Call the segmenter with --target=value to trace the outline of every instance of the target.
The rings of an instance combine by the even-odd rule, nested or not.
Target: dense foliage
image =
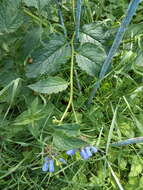
[[[92,190],[96,189],[103,190],[112,189],[143,190],[143,148],[142,144],[143,128],[143,19],[143,3],[135,0],[134,8],[133,18],[126,15],[129,22],[120,24],[125,16],[126,11],[131,1],[124,0],[13,0],[0,0],[0,99],[0,190],[11,190],[15,189],[22,190],[42,190],[46,189],[53,190]],[[110,54],[112,47],[112,55],[105,73],[103,66]],[[134,137],[141,137],[135,140],[126,140]],[[120,38],[120,31],[126,34]],[[92,155],[86,158],[85,152]],[[93,92],[98,84],[96,94]],[[126,31],[121,27],[126,25]],[[122,143],[115,143],[122,140]],[[116,42],[117,46],[112,46]],[[43,172],[48,170],[51,172]]]

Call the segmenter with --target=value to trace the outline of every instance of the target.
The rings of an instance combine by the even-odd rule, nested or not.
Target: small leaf
[[[98,76],[98,74],[103,63],[106,57],[106,54],[100,43],[96,44],[88,43],[84,43],[86,44],[83,44],[79,50],[78,54],[76,56],[76,60],[78,64],[79,67],[84,71],[91,76]]]
[[[54,130],[57,132],[62,132],[69,136],[78,136],[79,135],[79,131],[80,127],[78,124],[65,124],[61,125],[60,126],[58,125],[54,127]]]
[[[34,78],[45,73],[48,74],[55,74],[60,69],[61,65],[65,64],[70,57],[71,53],[71,49],[69,45],[66,41],[65,37],[61,35],[52,35],[48,41],[41,47],[34,51],[32,55],[33,63],[34,64],[28,65],[27,70],[27,74],[26,72],[27,77],[32,78]]]
[[[28,87],[36,92],[40,93],[49,94],[56,93],[60,92],[64,90],[68,87],[68,83],[63,79],[59,77],[50,77],[44,80],[42,80],[28,86]]]
[[[54,145],[60,150],[63,151],[73,149],[80,148],[87,145],[88,144],[84,141],[78,138],[72,137],[70,137],[61,132],[56,132],[55,134],[54,132],[53,141]]]
[[[0,34],[10,33],[14,32],[20,27],[23,22],[23,16],[22,16],[20,8],[19,10],[20,0],[16,0],[14,3],[13,0],[6,0],[8,1],[4,1],[0,3]]]
[[[143,167],[142,164],[137,156],[134,156],[132,162],[131,166],[131,170],[129,174],[130,177],[134,177],[138,175],[142,172]]]

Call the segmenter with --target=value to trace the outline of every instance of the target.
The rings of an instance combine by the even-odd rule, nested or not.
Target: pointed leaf
[[[68,83],[63,79],[59,77],[50,77],[45,80],[39,81],[35,83],[28,86],[28,87],[36,92],[40,93],[49,94],[56,93],[60,92],[64,90],[68,87]]]
[[[62,151],[69,150],[73,149],[80,148],[87,145],[88,144],[84,141],[78,138],[66,136],[64,133],[58,132],[59,133],[54,133],[53,142],[56,147],[60,150]]]
[[[36,47],[40,41],[40,39],[42,32],[41,28],[39,28],[37,27],[33,28],[29,31],[27,33],[24,38],[22,48],[22,55],[24,58],[24,59],[33,52],[33,51]]]
[[[29,65],[27,69],[27,77],[32,78],[34,78],[40,75],[45,73],[48,74],[53,74],[57,72],[60,68],[62,64],[65,64],[70,57],[71,51],[69,44],[66,41],[65,37],[60,35],[54,35],[50,37],[50,40],[44,45],[35,51],[32,55],[33,60],[33,64]]]
[[[12,0],[6,0],[8,1],[4,1],[0,3],[0,34],[10,33],[14,32],[20,27],[23,22],[23,17],[21,12],[19,8],[20,2],[20,0],[16,0],[14,3]]]
[[[109,38],[110,35],[108,30],[107,25],[105,22],[105,21],[103,22],[97,22],[89,24],[85,24],[82,28],[80,36],[80,40],[82,43],[89,42],[94,43],[94,41],[97,41],[102,43],[108,38]]]
[[[83,44],[78,53],[76,57],[76,61],[77,61],[79,67],[88,74],[92,76],[98,76],[98,74],[100,70],[101,66],[103,63],[106,57],[106,54],[100,43],[93,44],[91,43],[86,43],[84,44]]]
[[[74,123],[75,124],[69,123],[65,123],[65,124],[58,126],[60,125],[58,125],[54,127],[54,131],[58,132],[62,132],[61,131],[65,134],[69,136],[75,136],[75,137],[79,135],[80,131],[79,133],[80,127],[78,124]]]
[[[29,7],[34,7],[38,9],[39,8],[43,8],[50,3],[51,0],[24,0],[25,4]]]

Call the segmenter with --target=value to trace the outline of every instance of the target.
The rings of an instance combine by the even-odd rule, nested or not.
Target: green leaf
[[[102,42],[107,38],[109,34],[107,33],[107,29],[108,29],[106,25],[105,26],[105,22],[94,22],[96,23],[86,24],[82,27],[81,34],[81,38],[82,36],[85,40],[86,38],[89,39],[93,39],[97,41]]]
[[[51,0],[24,0],[25,4],[29,7],[34,7],[38,9],[41,8],[42,9],[43,8],[50,3]]]
[[[20,27],[23,22],[23,17],[21,12],[22,12],[19,8],[20,4],[20,0],[16,0],[14,3],[13,0],[6,0],[8,1],[4,1],[0,3],[0,34],[10,33],[14,32]]]
[[[28,86],[28,87],[36,92],[41,93],[49,94],[56,93],[60,92],[64,90],[68,87],[68,83],[63,79],[59,77],[50,77],[44,80],[42,80]]]
[[[41,47],[34,52],[33,52],[32,56],[33,60],[33,64],[29,65],[27,69],[27,77],[32,78],[34,78],[45,73],[48,74],[55,74],[60,69],[61,65],[65,64],[70,57],[71,53],[71,49],[64,36],[60,35],[54,35],[50,37],[50,40],[49,40]]]
[[[132,162],[131,166],[131,170],[129,174],[129,177],[134,177],[138,175],[142,172],[143,167],[141,162],[138,157],[139,156],[134,156]]]
[[[40,36],[41,38],[42,31],[40,27],[37,27],[33,28],[29,31],[27,33],[24,38],[22,48],[22,55],[24,58],[24,59],[31,54],[36,47],[40,41]]]
[[[143,58],[143,54],[142,50],[140,51],[139,51],[133,64],[133,67],[134,71],[142,76],[143,76],[143,60],[142,62]]]
[[[79,135],[79,131],[80,127],[78,124],[64,124],[62,125],[58,126],[60,125],[54,126],[54,130],[57,132],[62,132],[66,135],[70,136],[74,136],[75,137]]]
[[[46,117],[46,112],[38,106],[38,100],[39,99],[35,98],[28,109],[28,110],[25,111],[19,115],[16,119],[14,124],[17,125],[24,125],[31,124],[36,121],[38,121],[43,118]]]
[[[76,60],[78,64],[78,65],[81,69],[91,76],[98,76],[98,74],[103,63],[106,57],[106,54],[103,48],[102,49],[102,45],[98,43],[94,44],[90,43],[86,43],[82,45],[78,52],[76,56]]]
[[[73,149],[80,148],[87,145],[88,144],[84,141],[78,138],[72,137],[70,137],[61,132],[56,132],[55,134],[54,132],[53,138],[53,142],[56,147],[60,150],[63,151]]]

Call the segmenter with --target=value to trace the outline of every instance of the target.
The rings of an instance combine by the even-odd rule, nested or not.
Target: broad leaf
[[[34,7],[38,9],[41,8],[42,9],[43,8],[51,2],[51,0],[24,0],[25,4],[29,7]]]
[[[59,133],[54,133],[53,142],[56,147],[60,150],[62,151],[67,150],[79,148],[86,146],[87,144],[86,142],[78,138],[68,136],[61,132],[57,132]]]
[[[100,70],[101,66],[103,63],[106,57],[106,55],[105,51],[102,47],[102,46],[99,42],[95,44],[90,43],[86,43],[82,45],[78,52],[76,56],[76,60],[78,64],[79,67],[84,71],[91,76],[98,76],[98,74]]]
[[[63,79],[59,77],[50,77],[44,80],[42,80],[28,86],[28,87],[36,92],[41,93],[49,94],[56,93],[60,92],[64,90],[68,87],[68,83]]]
[[[85,42],[94,42],[95,40],[102,43],[108,38],[109,38],[110,34],[108,30],[107,26],[105,22],[94,22],[96,23],[86,24],[82,27],[82,28],[80,36],[81,39],[79,40],[84,43]]]
[[[34,52],[33,52],[32,56],[33,60],[33,64],[29,65],[27,69],[27,77],[32,78],[34,78],[45,73],[48,74],[53,74],[57,72],[60,68],[62,64],[65,64],[70,57],[71,51],[69,44],[66,41],[65,37],[60,35],[54,35],[49,38],[51,39],[47,42],[41,47]]]
[[[42,119],[46,117],[51,114],[54,108],[54,106],[50,103],[49,103],[45,106],[44,106],[38,102],[38,98],[35,98],[31,104],[26,111],[22,112],[16,119],[14,123],[14,125],[27,125],[31,126],[32,123],[37,122]]]
[[[16,0],[14,3],[12,0],[8,0],[6,1],[2,1],[4,2],[0,3],[0,34],[10,33],[14,32],[20,27],[23,22],[23,17],[20,9],[19,8],[20,4],[20,0]]]
[[[71,136],[78,136],[79,135],[79,131],[80,127],[78,124],[64,124],[62,125],[58,126],[60,125],[58,125],[54,127],[54,130],[57,132],[62,132],[66,135]]]
[[[36,27],[34,28],[28,32],[27,33],[24,38],[22,48],[22,54],[24,58],[25,58],[32,53],[32,52],[36,47],[40,41],[40,39],[42,32],[41,28]]]

